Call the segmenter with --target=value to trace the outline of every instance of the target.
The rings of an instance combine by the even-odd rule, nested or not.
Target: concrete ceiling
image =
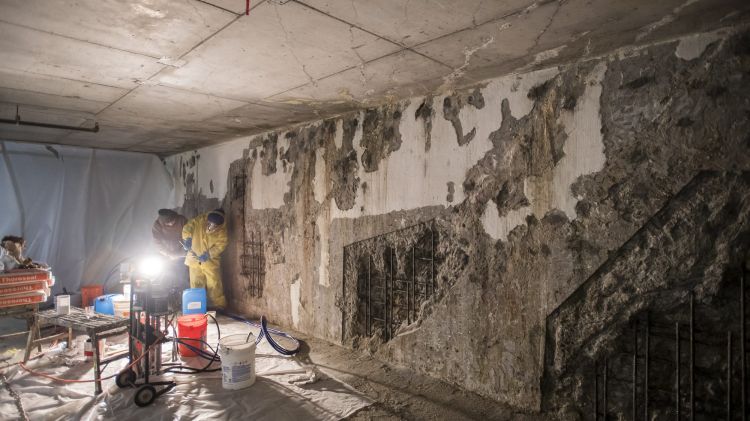
[[[83,127],[101,126],[99,133],[0,124],[0,139],[171,154],[383,102],[473,83],[521,69],[544,67],[606,52],[626,45],[646,43],[687,33],[731,25],[748,19],[750,4],[747,0],[409,0],[252,0],[250,15],[245,15],[245,0],[3,0],[0,4],[0,119],[15,119],[17,106],[22,120]]]

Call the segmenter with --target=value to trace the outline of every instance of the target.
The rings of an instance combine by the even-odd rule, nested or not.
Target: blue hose
[[[294,355],[299,351],[300,345],[299,341],[290,335],[282,331],[268,328],[266,316],[262,316],[260,325],[237,315],[226,313],[222,311],[221,314],[254,327],[259,328],[260,332],[259,337],[255,340],[256,345],[265,337],[274,350],[283,355],[288,356]],[[221,370],[221,368],[209,368],[213,363],[221,361],[218,355],[218,344],[216,350],[203,340],[190,338],[174,337],[172,340],[192,350],[199,357],[209,361],[205,367],[199,368],[190,367],[179,364],[163,364],[168,367],[163,372],[170,372],[176,374],[195,374],[203,372],[213,372]],[[293,349],[286,349],[273,339],[272,334],[285,338],[291,341],[294,345]],[[200,342],[208,348],[210,353],[199,347],[195,346],[195,341]],[[218,323],[214,317],[214,322],[218,328]],[[218,336],[221,337],[221,333],[218,329]]]
[[[259,329],[260,333],[255,341],[256,345],[265,337],[274,350],[283,355],[288,356],[292,356],[299,352],[300,344],[298,340],[292,336],[282,331],[267,327],[267,319],[265,316],[261,316],[261,323],[259,324],[248,320],[240,316],[229,313],[228,312],[220,311],[221,314]],[[278,336],[288,339],[294,345],[290,350],[284,347],[274,340],[272,334]]]
[[[299,341],[290,335],[284,332],[273,329],[268,329],[267,324],[267,320],[265,316],[261,316],[261,330],[265,336],[270,345],[279,353],[283,355],[290,356],[295,355],[299,350],[300,346]],[[295,345],[293,349],[287,349],[282,346],[275,341],[270,333],[286,338],[292,341]]]

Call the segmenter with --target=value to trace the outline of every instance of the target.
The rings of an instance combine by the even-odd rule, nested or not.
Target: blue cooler
[[[96,298],[94,301],[94,306],[95,312],[103,314],[114,315],[114,310],[113,299],[118,298],[124,298],[123,294],[106,294]]]
[[[207,303],[206,288],[191,288],[184,290],[182,297],[182,311],[183,315],[196,314],[205,314],[207,310]]]

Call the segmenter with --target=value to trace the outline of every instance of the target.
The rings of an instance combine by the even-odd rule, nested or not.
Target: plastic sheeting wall
[[[171,207],[171,181],[160,160],[155,155],[70,147],[2,142],[0,160],[0,235],[22,235],[27,241],[26,254],[35,260],[49,263],[57,279],[53,292],[61,292],[64,286],[69,292],[77,292],[81,285],[103,283],[108,272],[124,258],[147,253],[151,247],[151,226],[160,207]],[[115,288],[115,282],[110,282],[110,289]]]

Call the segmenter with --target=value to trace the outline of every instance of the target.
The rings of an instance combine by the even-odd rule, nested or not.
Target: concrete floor
[[[304,346],[299,356],[302,361],[315,364],[323,373],[332,375],[348,384],[375,401],[374,405],[364,408],[350,417],[351,420],[435,420],[439,419],[460,420],[542,420],[541,416],[519,412],[488,399],[441,381],[415,373],[408,369],[389,365],[372,358],[320,340],[305,338]]]

